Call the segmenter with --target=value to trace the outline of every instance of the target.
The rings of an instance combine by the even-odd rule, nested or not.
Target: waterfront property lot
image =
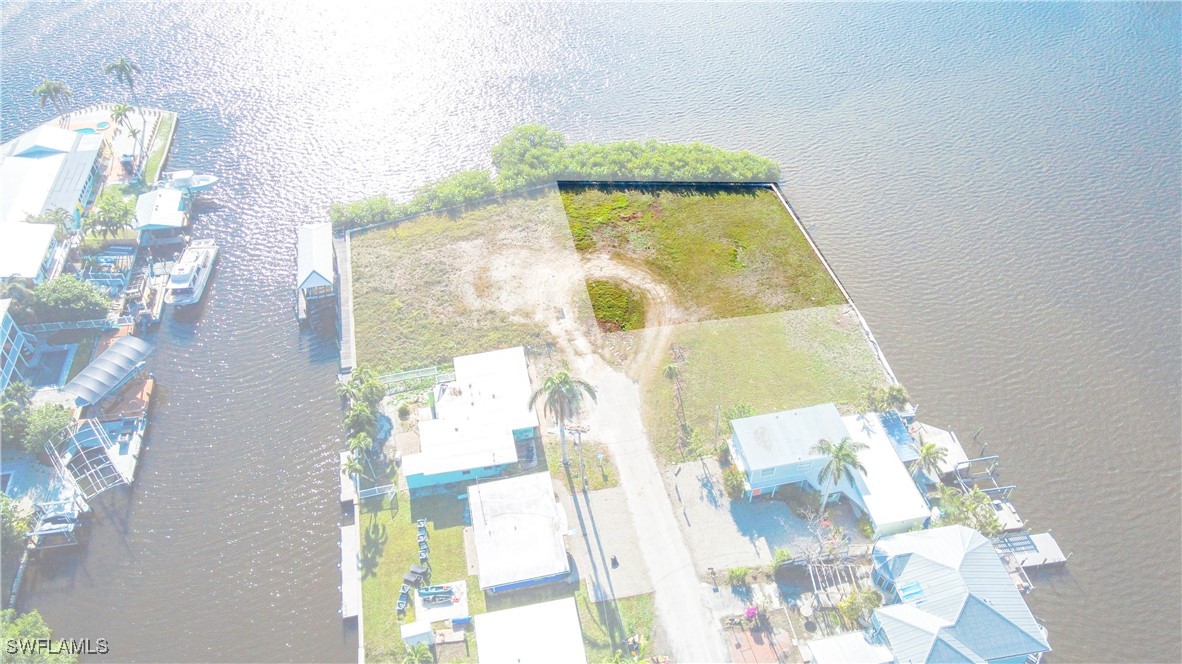
[[[667,461],[682,461],[698,452],[709,452],[730,434],[726,413],[741,403],[751,407],[750,413],[767,413],[829,402],[851,412],[873,389],[890,384],[851,307],[840,305],[734,319],[685,324],[673,327],[670,344],[658,365],[663,371],[650,371],[643,387],[645,428],[657,454]]]
[[[492,203],[455,215],[425,215],[389,227],[355,234],[351,237],[353,308],[358,361],[386,373],[448,363],[456,356],[544,341],[545,321],[553,318],[567,300],[568,279],[556,275],[580,270],[556,190]]]
[[[397,494],[389,498],[366,500],[359,511],[358,525],[361,530],[361,562],[363,614],[366,652],[369,661],[401,661],[405,650],[400,637],[400,624],[415,621],[415,611],[412,605],[400,619],[396,607],[404,575],[418,560],[416,519],[428,519],[432,581],[445,582],[466,578],[468,609],[473,614],[484,612],[484,597],[476,577],[468,574],[463,534],[465,502],[452,494],[416,498],[412,503],[405,495]]]
[[[642,267],[673,290],[677,306],[689,314],[689,320],[709,320],[845,303],[844,297],[777,196],[767,187],[716,187],[670,186],[635,188],[562,184],[562,198],[576,248],[583,255],[607,255],[618,262]],[[596,303],[596,316],[602,318],[608,306]]]

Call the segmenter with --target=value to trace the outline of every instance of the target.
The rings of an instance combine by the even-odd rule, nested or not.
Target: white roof
[[[575,599],[567,598],[482,614],[474,617],[479,662],[486,664],[504,664],[510,662],[518,664],[586,663],[587,659]]]
[[[811,449],[823,438],[835,443],[845,437],[846,430],[835,404],[829,403],[739,419],[731,421],[741,466],[749,472],[791,464],[818,457]]]
[[[469,487],[468,496],[481,588],[488,588],[568,573],[569,563],[563,537],[567,527],[565,514],[555,497],[550,473],[538,472]]]
[[[324,286],[332,286],[334,282],[332,230],[330,222],[299,226],[298,230],[297,249],[297,268],[296,287],[301,289]]]
[[[49,209],[60,208],[73,212],[76,208],[102,144],[102,136],[81,134],[50,125],[42,125],[0,147],[0,223],[22,221],[30,215],[37,215]]]
[[[30,279],[36,278],[53,242],[55,227],[51,224],[39,224],[17,221],[0,224],[0,279],[15,275]]]
[[[454,359],[455,381],[441,385],[437,390],[436,419],[419,422],[420,453],[407,455],[403,460],[404,473],[432,475],[516,462],[517,456],[513,430],[538,427],[537,413],[528,407],[531,388],[523,347],[507,349],[459,357]]]
[[[880,418],[874,413],[842,417],[852,440],[865,444],[867,448],[859,453],[859,460],[866,469],[866,474],[855,473],[857,488],[861,503],[877,527],[879,535],[907,530],[911,525],[923,523],[930,515],[930,509],[917,487],[915,482],[896,452],[893,443],[884,429]]]
[[[188,202],[186,194],[178,189],[160,188],[148,192],[138,197],[136,205],[136,230],[166,230],[185,227],[188,221]]]
[[[896,661],[889,647],[874,640],[868,631],[858,631],[810,641],[806,645],[812,656],[810,660],[816,664],[887,664]]]

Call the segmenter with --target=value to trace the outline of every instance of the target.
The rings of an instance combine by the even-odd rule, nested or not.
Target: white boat
[[[165,302],[180,307],[186,307],[197,303],[201,300],[218,254],[218,246],[211,240],[198,240],[191,243],[171,269],[166,289]]]
[[[180,170],[164,173],[162,176],[163,179],[161,185],[167,187],[177,189],[183,189],[193,192],[203,191],[214,185],[219,181],[218,177],[211,175],[198,175],[192,170]]]

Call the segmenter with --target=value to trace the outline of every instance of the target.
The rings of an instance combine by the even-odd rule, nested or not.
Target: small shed
[[[336,271],[331,222],[299,226],[297,238],[297,272],[295,285],[297,293],[299,320],[304,320],[307,316],[307,308],[310,301],[331,297],[335,296]]]
[[[400,626],[401,637],[404,643],[408,648],[412,648],[419,643],[424,643],[431,647],[434,643],[434,633],[430,622],[422,621],[407,623]]]
[[[137,201],[135,210],[136,228],[139,233],[139,243],[144,246],[184,241],[183,234],[189,225],[191,205],[191,196],[183,190],[168,188],[158,188],[141,195]]]

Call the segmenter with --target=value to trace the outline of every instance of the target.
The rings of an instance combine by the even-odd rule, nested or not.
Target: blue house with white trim
[[[433,419],[419,421],[420,452],[404,456],[402,463],[403,474],[412,493],[428,491],[445,485],[498,476],[510,465],[519,461],[519,450],[529,449],[540,436],[538,415],[529,405],[531,386],[523,347],[500,350],[454,358],[455,380],[435,386],[432,409]]]

